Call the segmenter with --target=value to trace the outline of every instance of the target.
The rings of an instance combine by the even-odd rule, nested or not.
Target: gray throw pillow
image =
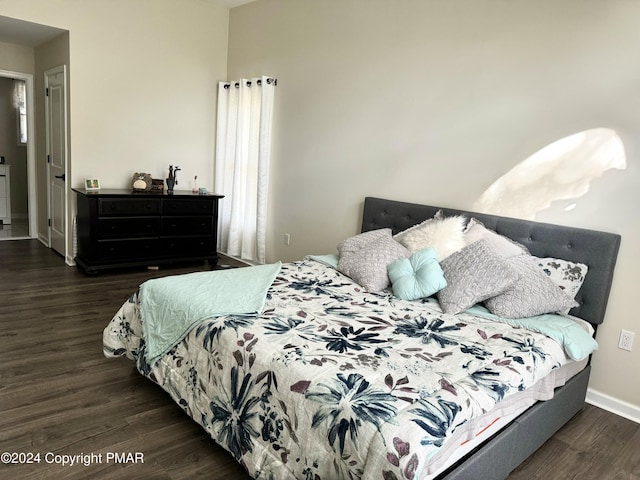
[[[352,248],[358,241],[349,242],[349,248],[343,248],[338,265],[338,270],[351,278],[368,291],[375,292],[385,289],[390,285],[387,269],[387,265],[401,258],[407,258],[411,256],[411,252],[391,237],[391,231],[388,228],[386,234],[369,242],[365,242],[357,249]]]
[[[504,292],[485,301],[485,306],[496,315],[507,318],[517,318],[530,317],[547,313],[566,311],[579,304],[570,297],[541,270],[536,259],[529,255],[520,255],[505,260],[519,273],[519,279]]]
[[[382,229],[372,230],[348,238],[342,241],[337,245],[337,249],[340,256],[347,255],[358,251],[373,241],[386,237],[391,237],[393,231],[389,228],[384,228]]]
[[[440,263],[447,283],[446,287],[438,292],[438,299],[443,311],[447,313],[455,314],[466,310],[475,304],[501,293],[517,280],[518,275],[513,268],[509,266],[505,260],[488,246],[485,239],[481,239],[452,254]]]

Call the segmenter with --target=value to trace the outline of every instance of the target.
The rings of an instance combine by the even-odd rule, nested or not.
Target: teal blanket
[[[468,313],[511,325],[517,327],[525,328],[548,336],[559,342],[563,347],[568,356],[572,359],[578,361],[585,358],[594,351],[598,349],[598,345],[594,338],[583,328],[576,322],[562,315],[546,314],[530,317],[515,319],[502,318],[491,313],[484,307],[477,305],[467,310]]]
[[[143,332],[146,343],[145,360],[152,365],[184,338],[194,325],[206,319],[218,316],[237,314],[259,316],[262,312],[268,290],[281,268],[281,262],[272,264],[171,276],[146,281],[140,286],[139,299]]]

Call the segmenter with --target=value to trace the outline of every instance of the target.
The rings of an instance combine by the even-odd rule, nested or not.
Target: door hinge
[[[45,89],[45,94],[48,98],[49,94],[49,89],[47,86]]]
[[[50,163],[50,156],[51,155],[47,154],[47,163]]]
[[[48,219],[48,226],[51,227],[51,219]]]

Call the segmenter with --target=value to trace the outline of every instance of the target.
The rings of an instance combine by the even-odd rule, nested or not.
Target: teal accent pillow
[[[390,281],[391,280],[393,292],[396,297],[406,300],[414,300],[428,297],[446,287],[447,285],[443,272],[437,260],[436,251],[432,248],[427,248],[418,251],[409,258],[400,259],[388,265],[387,268]]]

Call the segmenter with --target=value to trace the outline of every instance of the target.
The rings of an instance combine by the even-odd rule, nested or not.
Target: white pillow
[[[417,252],[426,248],[433,248],[436,252],[438,262],[440,262],[453,253],[465,247],[464,234],[466,219],[464,216],[452,216],[443,218],[435,218],[428,222],[425,222],[416,228],[412,228],[398,240],[401,243],[413,253]]]
[[[570,297],[574,299],[579,291],[584,281],[588,270],[588,266],[584,264],[551,257],[544,258],[532,257],[537,263],[544,273]],[[565,309],[561,312],[567,314],[570,309]]]
[[[411,232],[426,225],[434,220],[445,218],[444,217],[442,210],[438,210],[433,217],[427,219],[422,222],[400,232],[394,235],[393,238],[397,241],[401,243],[404,238]]]
[[[514,256],[524,254],[529,254],[529,251],[522,245],[492,230],[487,228],[477,219],[471,218],[466,226],[465,235],[465,244],[468,245],[483,238],[487,241],[488,245],[497,253],[504,258],[508,258]]]
[[[584,264],[551,257],[541,258],[533,256],[533,258],[546,275],[564,291],[570,298],[575,298],[585,279],[588,270],[588,266]]]

